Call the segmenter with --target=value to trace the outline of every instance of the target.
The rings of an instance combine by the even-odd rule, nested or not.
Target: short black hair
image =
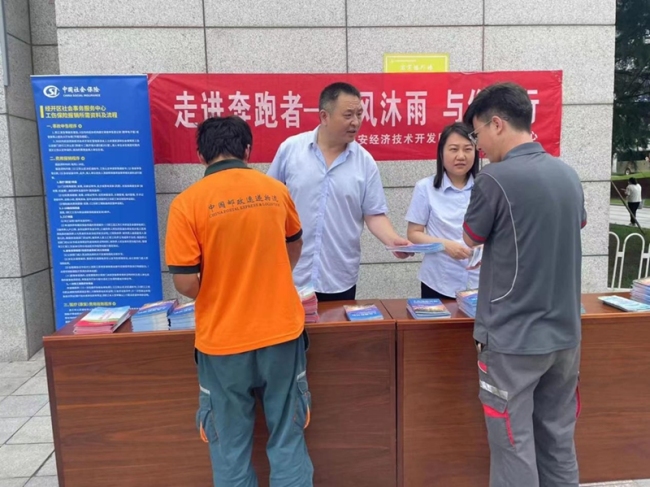
[[[454,133],[459,135],[466,139],[471,143],[470,134],[474,129],[470,126],[461,122],[456,122],[456,123],[449,125],[442,131],[438,144],[436,166],[436,173],[433,184],[436,189],[440,188],[441,186],[444,174],[444,148],[449,137]],[[468,174],[470,174],[475,177],[477,175],[479,168],[479,154],[478,149],[474,145],[474,163]]]
[[[632,184],[636,185],[637,183],[637,182],[636,178],[632,177],[630,178],[629,179],[629,183]]]
[[[361,98],[360,92],[357,88],[350,84],[345,82],[337,82],[327,86],[320,94],[319,103],[319,110],[327,110],[329,105],[336,101],[341,94],[346,94]]]
[[[486,122],[490,120],[494,115],[508,121],[513,128],[522,131],[531,132],[532,119],[532,104],[526,90],[519,85],[511,82],[504,82],[491,85],[481,90],[464,114],[464,122],[471,126],[475,117]]]
[[[215,117],[209,118],[200,124],[197,130],[197,150],[208,164],[217,158],[225,156],[243,160],[248,146],[252,146],[253,139],[251,129],[247,122],[237,116],[230,116],[226,117]]]

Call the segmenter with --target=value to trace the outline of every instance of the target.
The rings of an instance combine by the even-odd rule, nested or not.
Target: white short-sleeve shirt
[[[406,221],[425,226],[427,234],[431,236],[463,243],[463,221],[470,199],[471,192],[474,182],[471,174],[464,188],[460,189],[453,186],[448,176],[444,174],[441,186],[437,189],[433,187],[434,175],[416,182],[411,203],[406,216]],[[425,254],[418,276],[421,282],[439,293],[449,297],[455,297],[455,293],[460,290],[471,289],[478,287],[479,270],[467,271],[468,260],[455,260],[444,252]]]
[[[338,293],[348,290],[358,282],[361,257],[360,239],[364,226],[364,215],[387,214],[386,200],[377,164],[369,153],[356,142],[349,143],[347,148],[328,168],[323,155],[317,143],[318,128],[313,131],[300,134],[289,138],[281,145],[267,174],[285,184],[288,188],[295,203],[303,228],[303,244],[301,256],[294,270],[294,283],[301,288],[311,282],[318,293]]]
[[[636,203],[641,202],[642,198],[641,189],[641,184],[629,184],[626,189],[626,193],[628,196],[628,202],[632,203]]]

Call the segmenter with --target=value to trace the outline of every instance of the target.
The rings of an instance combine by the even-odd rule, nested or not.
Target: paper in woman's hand
[[[427,244],[413,244],[405,246],[386,246],[386,249],[393,252],[414,253],[422,253],[424,254],[440,252],[444,250],[444,245],[441,243],[429,243]]]
[[[476,268],[481,264],[483,251],[483,245],[476,247],[473,249],[473,253],[469,260],[468,264],[467,269],[472,269]]]

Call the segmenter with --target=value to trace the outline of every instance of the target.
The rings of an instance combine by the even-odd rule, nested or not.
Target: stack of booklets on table
[[[456,294],[456,298],[459,309],[468,316],[475,319],[476,313],[477,302],[478,296],[478,289],[474,289],[472,290],[458,291]]]
[[[645,278],[641,279],[634,280],[631,292],[631,298],[636,301],[647,304],[650,304],[650,278]]]
[[[407,309],[413,318],[422,320],[431,319],[449,318],[451,314],[440,299],[407,299]]]
[[[191,302],[185,304],[176,306],[169,315],[170,326],[170,330],[180,330],[195,329],[195,302]]]
[[[318,302],[316,294],[313,285],[308,285],[297,289],[299,295],[304,309],[305,317],[305,323],[313,323],[318,322],[319,318],[318,311]]]
[[[174,299],[146,304],[140,308],[136,314],[131,317],[132,331],[136,332],[153,331],[165,331],[169,329],[169,315],[178,304],[178,300]]]
[[[347,318],[351,321],[365,321],[380,320],[384,319],[382,314],[376,305],[372,304],[366,305],[343,305]]]
[[[94,308],[74,324],[74,334],[108,334],[112,333],[128,319],[130,315],[130,308],[127,306],[123,307],[100,307]]]
[[[602,296],[598,298],[605,304],[623,311],[630,312],[650,312],[650,305],[633,300],[618,296]]]

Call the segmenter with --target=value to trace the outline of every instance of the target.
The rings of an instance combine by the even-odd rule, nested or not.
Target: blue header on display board
[[[56,321],[57,330],[82,312],[97,306],[128,306],[136,308],[144,304],[162,299],[162,290],[152,143],[147,77],[143,75],[123,76],[36,76],[32,78],[50,226]]]

